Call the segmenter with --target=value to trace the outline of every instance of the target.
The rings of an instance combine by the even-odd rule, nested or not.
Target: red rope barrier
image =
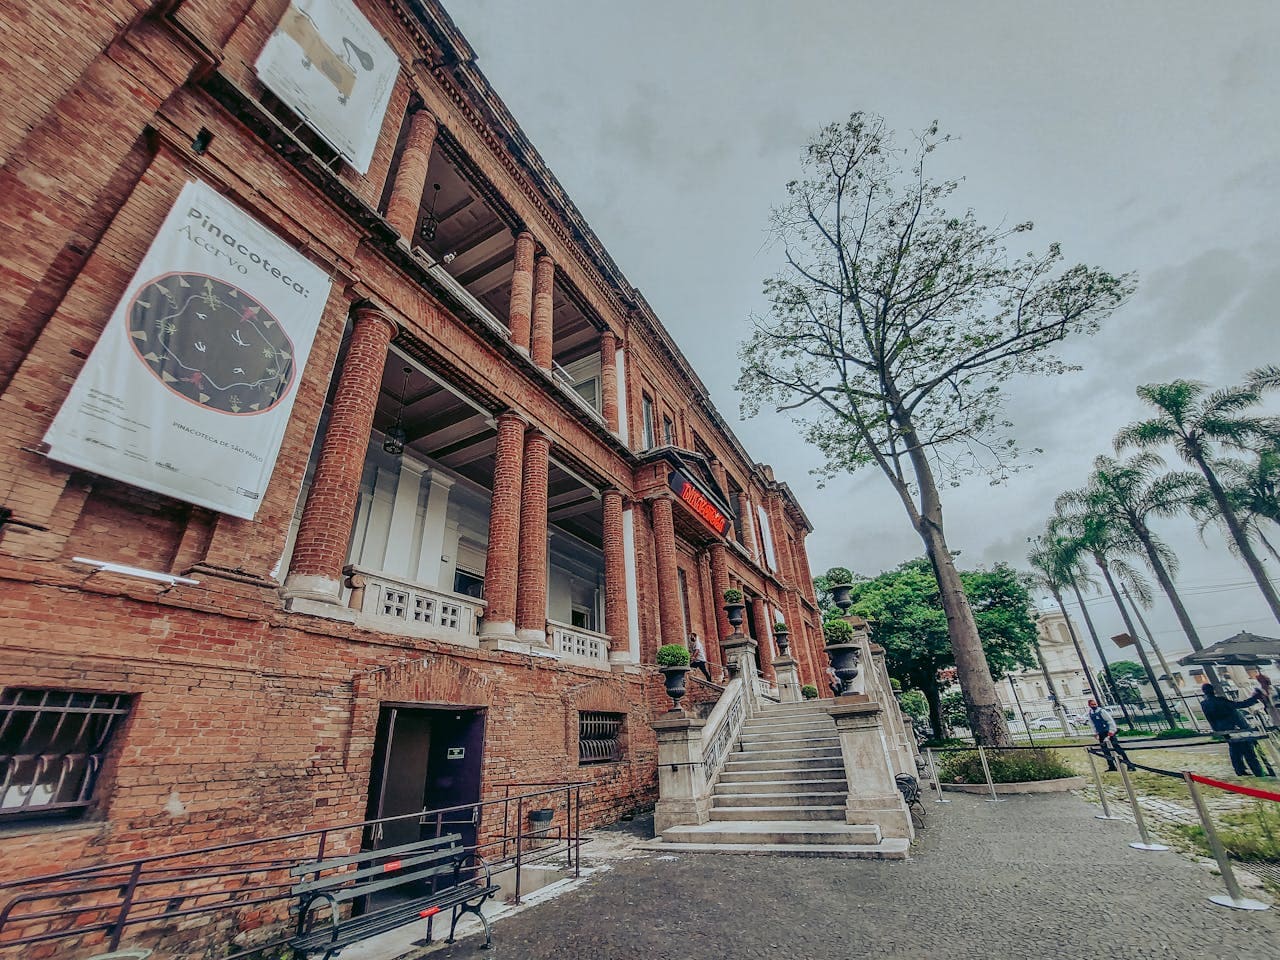
[[[1256,798],[1280,802],[1280,793],[1232,784],[1190,772],[1191,779],[1199,783],[1219,788],[1228,791],[1242,794]]]

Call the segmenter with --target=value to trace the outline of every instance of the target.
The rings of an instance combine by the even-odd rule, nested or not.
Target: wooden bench
[[[448,942],[452,942],[460,914],[475,913],[483,926],[487,938],[482,950],[492,947],[491,926],[481,911],[482,904],[498,891],[484,859],[465,847],[459,834],[449,835],[385,849],[367,851],[327,860],[298,864],[289,873],[299,879],[290,892],[299,898],[297,928],[288,946],[303,955],[322,952],[326,960],[346,946],[421,919],[429,920],[446,909],[453,911]],[[391,905],[344,917],[343,906],[366,896],[403,887],[407,898]],[[327,904],[329,908],[323,922],[312,911]]]

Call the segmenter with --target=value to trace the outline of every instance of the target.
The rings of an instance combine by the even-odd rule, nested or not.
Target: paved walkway
[[[749,856],[641,854],[614,862],[577,888],[496,923],[494,952],[481,954],[477,936],[429,954],[433,960],[488,957],[497,960],[775,960],[847,960],[861,956],[881,960],[974,960],[1044,958],[1051,960],[1273,959],[1280,954],[1280,907],[1260,914],[1232,911],[1207,904],[1205,897],[1222,891],[1220,879],[1179,853],[1144,853],[1129,848],[1133,825],[1093,819],[1096,809],[1073,795],[1051,795],[992,804],[960,795],[947,806],[929,805],[928,824],[909,862],[840,861]]]

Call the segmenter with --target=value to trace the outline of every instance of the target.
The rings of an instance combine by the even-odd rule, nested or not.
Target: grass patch
[[[1073,776],[1077,773],[1055,753],[1042,749],[1032,750],[1004,751],[993,749],[987,751],[987,759],[993,783],[1012,783],[1049,780]],[[939,778],[949,783],[981,784],[986,782],[980,758],[976,751],[947,755],[940,764]]]

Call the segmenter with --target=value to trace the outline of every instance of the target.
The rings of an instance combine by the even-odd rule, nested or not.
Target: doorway
[[[476,803],[480,798],[485,712],[479,708],[455,708],[384,704],[381,708],[374,747],[366,819],[373,820]],[[409,816],[367,829],[363,844],[366,850],[383,849],[457,832],[466,846],[474,846],[479,828],[479,808],[475,812],[459,811],[421,819]]]

